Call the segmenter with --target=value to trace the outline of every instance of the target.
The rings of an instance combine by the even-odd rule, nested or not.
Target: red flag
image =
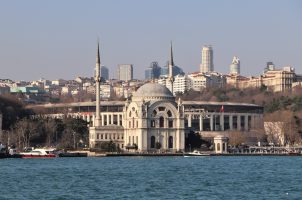
[[[222,105],[220,109],[220,112],[224,112],[224,106]]]

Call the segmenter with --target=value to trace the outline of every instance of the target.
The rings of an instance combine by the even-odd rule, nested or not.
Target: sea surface
[[[243,157],[228,157],[110,157],[64,158],[32,159],[0,159],[0,199],[89,199],[189,199],[298,199],[302,199],[302,157],[279,157],[275,156]]]

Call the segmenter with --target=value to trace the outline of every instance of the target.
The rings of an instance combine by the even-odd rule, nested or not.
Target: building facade
[[[259,88],[263,86],[265,86],[270,90],[274,91],[275,92],[282,92],[287,90],[291,90],[293,82],[294,82],[295,78],[295,73],[293,68],[291,67],[284,67],[283,69],[279,70],[269,70],[267,71],[262,75],[258,77],[245,77],[235,74],[230,75],[226,77],[227,84],[229,84],[242,89],[251,87],[254,88]]]
[[[240,74],[240,61],[238,57],[234,56],[232,62],[230,66],[230,74]]]
[[[213,51],[212,46],[208,45],[204,45],[206,46],[203,46],[201,54],[201,62],[202,60],[200,67],[200,72],[207,73],[205,72],[210,72],[214,71],[214,64],[213,59],[214,61],[213,55]]]
[[[109,69],[105,66],[101,66],[100,69],[100,75],[103,80],[108,80],[109,78]]]
[[[145,70],[145,78],[146,80],[155,79],[159,78],[159,77],[161,74],[161,68],[158,64],[157,62],[152,62],[149,67]]]
[[[133,79],[133,65],[131,64],[120,64],[119,66],[118,64],[117,75],[117,79],[120,80],[125,81],[129,81]]]

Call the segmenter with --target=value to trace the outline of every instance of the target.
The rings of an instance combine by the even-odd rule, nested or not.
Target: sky
[[[50,1],[32,0],[1,0],[0,13],[0,79],[25,80],[36,80],[43,78],[52,80],[61,78],[66,79],[73,79],[78,76],[92,77],[94,72],[97,41],[99,37],[100,45],[101,63],[109,68],[111,78],[116,78],[117,64],[134,64],[134,78],[144,79],[144,71],[153,61],[157,61],[163,67],[169,58],[170,41],[173,42],[174,63],[188,73],[199,71],[199,66],[201,62],[201,50],[203,45],[212,45],[214,53],[214,70],[223,73],[228,73],[233,56],[239,56],[241,63],[241,74],[247,76],[256,76],[262,73],[267,61],[271,61],[279,68],[290,65],[295,68],[297,73],[302,73],[302,0],[252,0],[248,1],[236,0],[139,0],[54,0]]]

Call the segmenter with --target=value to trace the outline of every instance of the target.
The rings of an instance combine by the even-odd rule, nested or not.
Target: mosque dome
[[[147,83],[140,87],[133,95],[133,100],[138,99],[150,100],[153,99],[174,99],[174,97],[170,90],[166,87],[163,85],[156,83]]]

